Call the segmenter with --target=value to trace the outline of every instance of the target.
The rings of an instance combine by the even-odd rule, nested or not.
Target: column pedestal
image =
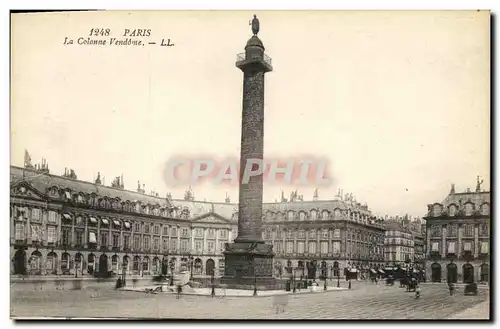
[[[227,285],[229,289],[238,289],[253,290],[256,284],[258,290],[276,290],[284,288],[284,282],[273,277],[273,260],[274,254],[272,250],[272,246],[264,243],[246,242],[238,242],[226,245],[225,258],[225,274],[221,281],[223,284]]]

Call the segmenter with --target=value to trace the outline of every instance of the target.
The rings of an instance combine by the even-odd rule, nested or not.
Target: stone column
[[[113,235],[112,234],[113,226],[114,224],[112,219],[108,219],[109,223],[109,229],[108,233],[107,246],[104,246],[108,248],[111,246],[112,248],[112,239]],[[110,258],[108,256],[108,264],[110,261]],[[110,268],[109,263],[108,266],[108,268]]]
[[[259,72],[248,70],[244,72],[243,91],[243,102],[242,123],[241,142],[240,165],[239,206],[238,235],[236,242],[255,241],[262,241],[262,213],[263,183],[262,174],[250,177],[247,183],[242,181],[247,164],[253,160],[262,160],[264,148],[263,142],[264,124],[264,72]],[[257,164],[255,164],[252,170],[257,170]]]
[[[84,231],[83,244],[85,249],[89,248],[88,247],[88,242],[89,238],[88,233],[88,220],[85,220]],[[84,263],[82,258],[82,270],[83,268],[83,263]]]
[[[296,231],[295,230],[293,237],[293,253],[297,254],[298,252],[297,236],[298,232]]]
[[[176,249],[177,254],[181,255],[180,254],[180,234],[181,236],[180,227],[178,226],[176,226],[177,236],[177,242],[176,240],[177,245]],[[180,265],[180,262],[179,263]]]
[[[441,226],[442,230],[442,238],[441,253],[441,257],[445,257],[446,255],[446,225],[443,225]]]
[[[430,225],[427,229],[426,240],[426,251],[425,258],[428,259],[429,259],[432,246],[431,243],[431,234]]]
[[[214,231],[215,229],[215,240],[214,244],[215,242],[214,250],[215,254],[217,254],[220,247],[219,244],[219,233],[220,229],[215,228]],[[216,267],[217,269],[217,266]]]
[[[458,240],[457,244],[456,249],[457,260],[460,260],[462,256],[461,254],[462,248],[462,242],[463,230],[463,226],[462,224],[458,224]]]
[[[316,254],[318,254],[318,251],[321,259],[321,243],[320,245],[321,234],[322,234],[320,229],[315,229],[316,233]]]
[[[99,250],[101,245],[101,222],[102,218],[98,218],[97,221],[97,225],[96,242],[97,250]],[[98,263],[98,260],[97,260],[93,263]],[[97,256],[96,257],[97,259]],[[94,266],[95,268],[95,265]]]
[[[31,244],[31,216],[32,210],[30,210],[28,217],[26,221],[26,229],[24,230],[25,238],[26,239],[28,244]],[[29,255],[27,255],[26,258],[27,259],[31,256]]]
[[[477,259],[479,255],[479,229],[478,225],[474,225],[474,259]]]

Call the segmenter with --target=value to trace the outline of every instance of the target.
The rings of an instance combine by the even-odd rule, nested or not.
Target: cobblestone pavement
[[[468,319],[479,320],[489,319],[490,317],[490,304],[489,300],[486,300],[486,301],[476,305],[476,306],[467,309],[459,313],[455,314],[448,318],[448,319],[453,320],[464,320]]]
[[[266,297],[237,297],[215,298],[199,296],[182,296],[178,300],[174,294],[149,295],[142,293],[110,290],[82,291],[26,291],[22,293],[16,291],[11,297],[11,317],[103,317],[201,319],[447,319],[490,298],[488,290],[480,290],[478,296],[465,296],[459,293],[450,296],[445,285],[436,285],[424,287],[422,291],[422,297],[418,300],[414,298],[414,293],[409,293],[397,286],[376,285],[367,283],[353,283],[352,290],[293,295],[286,298]],[[284,312],[276,314],[276,302],[284,306]]]

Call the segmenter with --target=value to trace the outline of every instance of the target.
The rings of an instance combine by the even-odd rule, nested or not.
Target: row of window
[[[458,253],[462,251],[469,252],[474,252],[474,241],[463,241],[460,247],[457,241],[447,241],[446,246],[445,253],[452,254]],[[489,254],[489,242],[485,241],[481,241],[479,244],[479,252],[483,254]],[[430,251],[434,253],[441,253],[442,242],[436,242],[432,242],[430,247]]]
[[[458,205],[452,204],[447,207],[443,207],[443,206],[439,204],[435,204],[432,208],[432,212],[430,214],[435,217],[441,216],[442,214],[446,214],[449,216],[456,216],[460,215],[460,209]],[[465,216],[471,216],[474,214],[476,206],[472,203],[466,203],[463,207],[462,211]],[[490,206],[488,203],[484,203],[477,209],[481,215],[486,216],[490,215]]]
[[[347,219],[351,220],[365,223],[365,224],[374,222],[373,218],[370,216],[356,212],[348,211],[342,211],[337,208],[331,213],[327,210],[323,210],[320,214],[320,212],[316,210],[312,210],[308,213],[302,210],[297,212],[291,210],[286,213],[286,218],[284,213],[274,213],[270,211],[263,214],[263,219],[266,221],[284,221],[282,220],[295,221],[297,220],[302,221],[314,221],[319,219],[324,220],[329,220],[331,219],[336,220]]]
[[[31,208],[14,206],[16,207],[13,207],[14,217],[17,221],[22,221],[28,218],[30,218],[32,222],[41,222],[43,213],[41,209],[37,208]],[[90,226],[97,226],[99,221],[99,220],[93,217],[89,217],[87,221],[83,216],[76,216],[73,222],[73,216],[70,214],[62,213],[63,224],[71,225],[72,223],[77,226],[84,226],[87,224]],[[192,230],[195,237],[203,237],[206,229],[207,238],[215,238],[217,234],[220,239],[227,239],[229,234],[229,229],[212,229],[196,228]],[[133,231],[136,233],[140,233],[160,235],[160,230],[161,228],[159,224],[146,223],[144,224],[137,222],[133,223]],[[100,221],[101,226],[110,226],[116,229],[124,228],[125,229],[130,229],[130,223],[125,221],[122,226],[122,221],[115,219],[101,218]],[[162,230],[162,234],[165,236],[169,236],[176,237],[178,233],[178,228],[163,225]],[[56,224],[58,219],[61,216],[55,210],[46,212],[47,223],[51,223]],[[181,227],[179,232],[181,237],[190,237],[191,228]]]
[[[388,260],[395,262],[403,262],[407,260],[408,259],[412,260],[412,254],[410,253],[405,253],[387,252],[386,255],[385,259]]]
[[[446,225],[431,225],[430,228],[431,237],[441,237],[444,232],[448,236],[458,236],[459,224],[448,224]],[[463,236],[473,236],[475,229],[475,224],[463,224]],[[485,223],[481,223],[483,224],[479,224],[479,235],[484,236],[489,235],[489,225]]]
[[[411,233],[407,233],[400,231],[394,231],[390,230],[392,231],[386,231],[385,234],[386,237],[399,237],[405,239],[412,239],[412,237],[413,237]]]
[[[99,242],[101,246],[116,248],[121,247],[128,249],[132,247],[137,250],[146,249],[160,250],[160,238],[147,236],[133,236],[133,246],[130,245],[131,236],[127,234],[122,235],[118,232],[100,230],[100,235],[95,231],[89,229],[86,240],[84,230],[75,229],[73,233],[70,228],[62,228],[60,240],[61,244],[67,246],[74,244],[78,247],[83,247],[87,242],[91,245]],[[15,241],[25,240],[27,236],[30,236],[32,242],[38,242],[47,241],[48,244],[54,244],[58,242],[57,231],[57,226],[47,225],[46,230],[46,236],[41,225],[35,224],[30,225],[30,232],[27,231],[25,223],[15,223]],[[195,248],[196,252],[201,252],[204,250],[211,252],[216,251],[215,241],[207,241],[206,248],[203,248],[203,240],[195,240]],[[178,249],[177,244],[177,239],[171,239],[169,244],[169,239],[164,237],[162,240],[163,244],[162,246],[164,251],[175,251]],[[190,250],[190,239],[180,239],[180,246],[179,251],[186,252]],[[224,245],[229,241],[219,241],[219,250],[224,251]]]
[[[55,187],[52,187],[49,192],[50,196],[55,197],[62,197],[65,201],[72,202],[79,205],[89,206],[95,208],[99,208],[119,211],[128,212],[133,212],[143,214],[174,218],[184,218],[186,219],[190,217],[189,209],[185,208],[181,209],[162,206],[158,204],[154,205],[148,204],[143,204],[138,201],[122,201],[118,198],[112,199],[106,197],[100,198],[96,195],[92,194],[87,196],[80,193],[78,194],[72,194],[72,192],[68,190],[61,191]]]
[[[299,230],[298,231],[292,230],[273,230],[269,228],[263,231],[263,238],[267,240],[281,239],[285,237],[289,239],[297,238],[300,239],[305,239],[307,235],[311,239],[316,239],[319,234],[322,239],[337,238],[341,238],[341,229],[335,229],[333,230],[323,229]],[[355,233],[347,232],[347,240],[358,240],[368,242],[373,242],[382,243],[383,239],[383,236],[368,235],[359,233]]]
[[[306,243],[302,241],[299,241],[295,243],[291,241],[283,243],[284,242],[275,242],[273,245],[274,251],[279,254],[282,253],[292,254],[293,253],[302,254],[306,253],[310,254],[314,254],[318,253],[325,254],[331,253],[334,254],[341,254],[341,241],[323,241],[319,243],[319,250],[318,247],[318,243],[313,241]],[[362,249],[367,250],[367,248],[361,248],[350,243],[347,243],[347,250],[351,253],[359,253]],[[376,247],[373,251],[374,254],[378,254],[382,253],[382,248]]]
[[[412,240],[400,238],[386,238],[385,240],[385,244],[390,245],[395,245],[410,246],[414,246],[414,241]]]

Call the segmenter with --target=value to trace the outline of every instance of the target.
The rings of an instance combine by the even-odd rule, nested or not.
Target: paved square
[[[11,316],[16,317],[100,317],[206,319],[445,319],[489,299],[489,290],[480,290],[478,296],[465,296],[460,292],[452,296],[449,295],[446,285],[430,285],[423,288],[422,297],[416,301],[413,293],[409,293],[397,286],[376,285],[355,282],[352,290],[293,295],[287,298],[265,297],[235,297],[217,298],[184,295],[179,300],[173,294],[162,294],[152,295],[136,292],[106,290],[84,291],[45,291],[13,292],[11,299]],[[284,312],[276,314],[276,303],[284,304]]]

